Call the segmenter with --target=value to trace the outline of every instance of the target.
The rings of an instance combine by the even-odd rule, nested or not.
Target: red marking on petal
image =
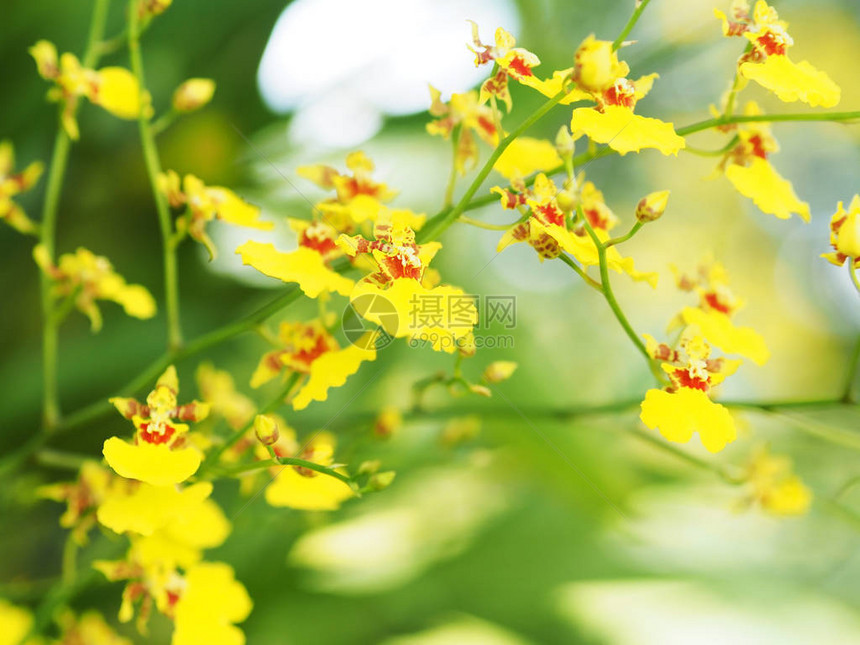
[[[748,25],[742,22],[726,21],[728,22],[727,29],[727,36],[739,36],[748,30]]]
[[[729,314],[731,312],[731,308],[726,304],[720,301],[718,295],[712,292],[708,292],[704,296],[705,301],[710,308],[725,314]]]
[[[752,147],[752,154],[757,157],[767,160],[767,153],[764,147],[764,143],[762,137],[759,135],[754,135],[747,140]]]
[[[557,207],[551,203],[549,203],[540,205],[535,208],[535,214],[539,220],[546,223],[560,226],[564,226],[564,213]]]
[[[149,432],[148,429],[151,424],[147,423],[141,423],[139,431],[139,435],[140,439],[147,443],[155,445],[159,445],[168,443],[174,434],[176,429],[169,425],[165,425],[164,432]]]
[[[775,55],[785,55],[786,51],[786,44],[778,38],[773,32],[768,31],[756,39],[757,43],[768,56]]]
[[[685,369],[678,369],[673,372],[673,375],[679,386],[691,389],[696,389],[705,392],[707,392],[709,385],[708,379],[704,379],[690,376],[689,371]]]
[[[299,241],[299,245],[316,251],[321,255],[325,256],[337,250],[337,245],[335,241],[329,237],[319,238],[310,237],[303,231]]]
[[[598,228],[603,230],[607,230],[609,225],[609,221],[608,217],[602,217],[599,209],[594,208],[592,209],[584,209],[583,211],[588,222],[593,228]]]
[[[512,58],[507,68],[512,72],[512,74],[515,78],[533,76],[533,73],[531,68],[522,57],[517,55]]]
[[[482,115],[477,118],[477,122],[479,126],[487,135],[491,136],[495,136],[496,132],[496,127],[494,123],[487,117]]]
[[[304,349],[292,354],[292,359],[297,362],[305,365],[309,367],[313,362],[323,354],[327,352],[330,348],[326,338],[320,334],[316,339],[314,345],[309,349]],[[311,328],[311,333],[314,333]]]
[[[619,91],[618,85],[614,85],[603,92],[603,102],[609,105],[621,106],[629,108],[633,108],[635,104],[635,96],[629,92],[623,91]]]

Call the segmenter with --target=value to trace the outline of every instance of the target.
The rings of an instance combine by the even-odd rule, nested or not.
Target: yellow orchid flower
[[[500,27],[496,30],[493,45],[486,45],[481,42],[478,31],[478,26],[474,21],[470,21],[472,29],[472,44],[469,48],[475,55],[475,65],[479,66],[493,61],[507,75],[519,81],[533,76],[532,68],[540,64],[539,58],[533,53],[523,48],[515,47],[516,40],[510,33]]]
[[[251,387],[256,388],[276,377],[285,369],[307,376],[306,381],[297,391],[292,401],[294,410],[302,410],[313,401],[326,401],[329,389],[343,385],[348,377],[357,372],[362,362],[376,360],[376,350],[361,343],[342,349],[331,334],[318,319],[309,323],[281,322],[278,338],[283,348],[265,353],[251,378]]]
[[[780,176],[768,160],[770,154],[779,150],[779,146],[765,123],[751,122],[737,126],[738,144],[727,152],[721,163],[727,178],[741,194],[751,199],[762,212],[772,214],[781,219],[789,219],[794,212],[805,221],[810,221],[810,206],[798,198],[790,182]],[[745,107],[744,114],[749,116],[762,114],[759,106],[750,100]]]
[[[674,155],[686,146],[684,139],[676,134],[673,124],[635,114],[634,109],[637,101],[646,96],[652,87],[657,74],[650,74],[633,81],[627,78],[629,69],[626,63],[618,61],[616,52],[612,51],[612,43],[608,41],[599,41],[590,36],[578,48],[572,77],[580,89],[588,92],[597,105],[593,108],[584,107],[574,109],[570,126],[574,138],[584,134],[595,142],[604,143],[622,155],[646,148],[656,148],[666,155]]]
[[[243,264],[252,266],[260,272],[288,283],[296,283],[308,297],[315,298],[324,293],[335,292],[346,296],[352,291],[354,281],[339,274],[330,268],[331,260],[343,254],[336,244],[338,231],[326,222],[289,219],[289,224],[298,236],[298,248],[291,252],[279,252],[272,244],[249,241],[237,248],[235,252],[242,257]]]
[[[474,300],[460,289],[447,285],[435,285],[435,278],[428,281],[427,266],[442,245],[436,242],[420,245],[416,244],[414,231],[395,211],[381,214],[374,228],[375,240],[371,241],[357,236],[352,238],[342,235],[337,242],[350,257],[368,253],[376,263],[377,271],[358,282],[350,297],[350,301],[357,313],[369,321],[378,325],[391,337],[430,342],[434,350],[453,353],[477,323],[478,315]]]
[[[55,87],[48,94],[49,99],[64,104],[60,119],[70,139],[77,140],[79,136],[76,114],[78,98],[85,98],[116,116],[128,120],[137,119],[143,111],[148,117],[152,111],[149,94],[141,89],[136,77],[126,69],[119,67],[110,67],[94,70],[82,67],[77,57],[69,53],[65,53],[58,57],[56,47],[48,41],[40,40],[29,50],[36,62],[40,76],[55,83]]]
[[[114,477],[111,471],[94,461],[87,461],[81,466],[77,481],[52,484],[40,487],[37,491],[37,496],[68,504],[66,510],[60,518],[60,526],[71,529],[73,538],[78,545],[86,544],[88,531],[95,526],[96,518],[94,513],[117,485],[122,486],[124,481]]]
[[[397,195],[397,191],[389,189],[386,184],[373,180],[374,163],[361,150],[347,154],[346,165],[350,173],[342,174],[336,169],[326,165],[300,166],[296,172],[300,176],[311,181],[324,190],[335,190],[336,197],[315,204],[315,210],[322,214],[324,221],[339,233],[352,233],[357,225],[367,221],[375,221],[377,214],[384,204],[389,202]],[[417,216],[423,225],[423,216]]]
[[[684,333],[681,340],[681,350],[675,350],[664,344],[659,344],[651,337],[646,335],[648,352],[656,359],[665,361],[661,367],[669,376],[671,383],[666,389],[652,389],[648,391],[641,405],[640,419],[650,429],[658,429],[664,438],[670,441],[684,443],[689,442],[694,433],[698,433],[702,443],[709,452],[719,452],[729,443],[735,440],[737,433],[733,418],[725,407],[712,401],[709,395],[712,388],[737,369],[740,362],[723,359],[710,359],[710,347],[703,337]]]
[[[131,419],[135,427],[134,443],[129,443],[117,437],[111,437],[104,442],[103,453],[109,466],[121,476],[159,486],[179,483],[187,479],[197,471],[201,461],[200,453],[194,448],[187,445],[185,436],[189,427],[173,420],[198,422],[208,416],[209,408],[207,404],[195,401],[180,406],[177,402],[179,386],[175,368],[171,365],[157,381],[155,389],[148,395],[145,404],[130,398],[115,397],[109,400],[125,418]]]
[[[811,506],[812,493],[797,475],[793,474],[791,460],[787,457],[771,455],[764,445],[756,450],[746,470],[745,477],[750,489],[749,502],[758,505],[768,513],[779,516],[794,516],[806,514]]]
[[[841,266],[849,259],[856,267],[860,258],[860,195],[854,195],[847,212],[844,207],[843,202],[838,203],[837,210],[831,218],[830,227],[830,241],[834,251],[821,256],[837,266]]]
[[[197,645],[202,642],[211,645],[242,645],[245,641],[245,636],[235,624],[244,621],[251,612],[253,604],[244,586],[236,580],[232,567],[223,563],[200,563],[187,571],[184,577],[184,588],[174,607],[175,631],[170,645]]]
[[[276,476],[266,489],[265,494],[266,501],[272,506],[292,508],[302,510],[336,510],[346,500],[354,496],[354,492],[347,484],[336,478],[299,466],[279,466],[271,469]],[[333,436],[325,432],[320,432],[315,434],[299,454],[293,455],[278,454],[279,457],[296,457],[325,466],[332,466],[333,456],[336,444]]]
[[[159,175],[157,181],[159,189],[165,194],[171,207],[175,209],[185,208],[184,212],[176,221],[177,230],[181,233],[186,232],[194,239],[205,246],[212,260],[216,255],[216,250],[206,231],[206,226],[215,218],[237,226],[267,231],[273,229],[275,223],[259,220],[260,209],[246,202],[229,189],[217,186],[208,186],[194,175],[186,174],[180,186],[179,176],[173,169]]]
[[[497,252],[516,242],[528,242],[538,253],[541,260],[557,258],[563,251],[569,253],[585,267],[599,265],[599,254],[594,242],[581,224],[569,230],[566,216],[558,202],[559,192],[553,181],[541,173],[536,178],[533,188],[523,193],[503,193],[503,202],[510,202],[511,198],[519,199],[518,195],[525,195],[525,203],[530,208],[528,219],[515,225],[504,234],[497,247]],[[607,241],[610,237],[609,232],[617,223],[617,218],[605,203],[601,192],[589,181],[585,181],[580,177],[581,188],[577,199],[588,222],[601,242]],[[623,257],[615,247],[609,247],[606,252],[607,265],[611,270],[626,274],[637,281],[644,281],[654,287],[658,277],[656,273],[646,273],[636,270],[633,259]]]
[[[732,5],[730,19],[723,11],[715,10],[715,14],[722,22],[724,36],[744,36],[754,47],[738,61],[740,74],[743,78],[755,81],[778,96],[784,102],[802,101],[812,106],[834,107],[841,99],[841,90],[826,73],[818,70],[805,60],[795,64],[787,54],[787,50],[795,43],[787,31],[788,24],[778,19],[777,11],[764,0],[758,0],[751,14],[748,2],[735,0]]]
[[[73,254],[64,254],[60,256],[58,264],[54,265],[45,247],[39,243],[33,250],[34,259],[42,271],[54,282],[53,291],[54,296],[72,298],[75,307],[89,318],[93,332],[99,331],[102,326],[101,312],[95,303],[96,300],[109,300],[121,305],[127,315],[141,319],[152,318],[156,312],[156,303],[147,289],[140,285],[127,285],[123,277],[115,272],[110,262],[106,257],[94,255],[91,251],[81,247]]]
[[[37,225],[29,219],[20,206],[14,202],[12,198],[32,188],[40,177],[43,171],[43,164],[39,162],[32,162],[23,171],[14,172],[15,163],[13,146],[11,141],[0,141],[0,219],[19,232],[26,234],[31,234],[37,231]]]
[[[691,276],[676,272],[676,281],[679,288],[684,291],[695,291],[699,297],[698,307],[684,307],[670,326],[670,329],[679,326],[692,326],[712,345],[720,349],[727,354],[737,354],[753,360],[757,365],[762,365],[770,358],[770,353],[762,336],[750,327],[736,327],[732,321],[732,316],[743,306],[743,302],[735,297],[729,286],[728,274],[722,264],[709,259],[699,267],[697,275]]]
[[[562,160],[558,153],[554,144],[550,141],[528,137],[517,137],[505,150],[493,166],[494,169],[508,179],[518,176],[526,177],[537,171],[548,171],[561,166]]]
[[[474,134],[493,148],[498,145],[501,135],[497,126],[497,119],[492,108],[483,104],[474,90],[468,92],[452,94],[450,100],[446,103],[441,100],[441,93],[433,85],[429,86],[431,97],[430,113],[435,119],[426,125],[427,132],[432,135],[450,139],[455,129],[459,128],[455,161],[456,170],[461,176],[476,165],[478,157],[478,149]]]

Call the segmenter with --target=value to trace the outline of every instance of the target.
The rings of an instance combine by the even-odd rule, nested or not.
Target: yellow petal
[[[123,285],[114,295],[112,299],[122,306],[127,315],[141,319],[147,319],[153,317],[156,312],[156,303],[153,297],[147,289],[140,285]]]
[[[347,377],[357,372],[362,362],[376,360],[376,349],[365,349],[360,346],[351,346],[341,350],[325,353],[311,363],[309,378],[305,384],[298,392],[293,401],[293,409],[298,410],[304,409],[312,401],[323,401],[327,399],[328,390],[333,387],[341,387],[346,381]]]
[[[274,481],[266,488],[265,495],[267,501],[270,505],[278,507],[287,507],[302,510],[335,510],[340,507],[342,502],[352,497],[354,493],[348,485],[336,478],[319,473],[307,477],[291,466],[285,466],[278,474]]]
[[[260,220],[260,208],[246,202],[231,190],[217,186],[208,186],[205,190],[213,201],[216,209],[218,218],[233,225],[267,231],[274,228],[274,222]]]
[[[232,624],[245,620],[252,610],[252,602],[244,586],[235,580],[233,569],[224,563],[206,563],[195,564],[184,574],[185,588],[175,608],[175,627],[171,644],[176,645],[244,645],[245,639],[243,632]]]
[[[812,500],[812,493],[803,483],[801,479],[795,476],[791,476],[785,480],[771,487],[761,501],[764,509],[776,515],[785,516],[803,515],[808,511]]]
[[[726,169],[726,176],[741,194],[751,199],[763,212],[775,215],[781,219],[789,219],[792,213],[796,213],[805,221],[809,221],[810,217],[809,205],[798,198],[790,182],[780,176],[772,166],[765,160],[755,156],[747,167],[736,164],[730,164]]]
[[[554,72],[552,78],[546,79],[540,79],[535,76],[525,76],[519,79],[520,83],[536,90],[548,98],[553,98],[564,89],[565,82],[570,78],[572,71],[572,67],[564,70],[559,70]],[[566,105],[579,101],[592,100],[592,95],[576,87],[574,84],[570,83],[571,89],[565,97],[559,101],[559,104]]]
[[[14,605],[4,599],[0,599],[0,645],[20,645],[29,632],[33,623],[33,617],[31,613],[25,609]]]
[[[212,493],[212,483],[202,482],[180,491],[174,486],[155,486],[145,483],[131,490],[121,489],[114,492],[98,507],[97,516],[100,523],[117,533],[133,532],[142,535],[149,535],[185,513],[194,505],[198,505]]]
[[[644,424],[652,430],[657,428],[668,441],[684,443],[689,442],[693,434],[697,432],[703,445],[709,452],[719,452],[729,443],[736,439],[736,430],[733,418],[725,407],[710,400],[704,392],[694,389],[682,388],[671,394],[662,390],[652,389],[648,391],[642,404],[640,417]]]
[[[240,254],[244,264],[252,266],[266,275],[280,279],[285,282],[296,282],[308,297],[316,298],[324,291],[335,292],[346,296],[351,293],[354,283],[351,279],[346,278],[331,270],[325,263],[321,255],[312,249],[301,247],[289,253],[279,252],[272,244],[249,241],[236,249],[236,253]]]
[[[559,156],[553,143],[546,140],[524,137],[518,137],[508,146],[494,165],[494,169],[508,179],[518,176],[525,177],[537,171],[546,171],[556,168],[563,163]]]
[[[98,88],[91,96],[91,101],[118,117],[126,119],[136,119],[143,108],[143,103],[140,89],[136,78],[129,70],[119,67],[107,67],[98,71]]]
[[[832,107],[838,104],[841,97],[841,90],[825,72],[816,69],[806,61],[795,63],[786,56],[775,55],[767,57],[762,63],[752,62],[743,63],[740,67],[740,72],[744,77],[755,81],[778,96],[780,100],[787,102],[802,101],[814,107]]]
[[[116,473],[124,477],[141,481],[158,486],[166,486],[184,481],[196,472],[201,462],[200,454],[194,449],[190,448],[171,450],[166,446],[148,444],[132,445],[117,437],[112,437],[104,442],[103,453],[107,462]]]
[[[705,311],[696,307],[685,307],[680,314],[687,325],[695,325],[701,334],[710,344],[719,348],[728,354],[736,354],[747,357],[759,365],[763,365],[769,359],[770,355],[763,337],[750,327],[735,327],[727,315],[718,311]]]
[[[574,110],[570,126],[573,133],[583,132],[593,141],[607,144],[622,155],[632,151],[637,152],[643,148],[654,148],[660,150],[664,155],[675,154],[686,146],[684,139],[675,133],[673,124],[637,115],[627,108],[609,105],[605,107],[602,113],[592,108],[578,108]]]

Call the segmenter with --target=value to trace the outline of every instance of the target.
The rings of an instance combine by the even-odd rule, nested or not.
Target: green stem
[[[856,273],[856,268],[853,260],[854,259],[850,258],[846,265],[848,267],[848,271],[853,284],[856,290],[860,293],[860,282]]]
[[[155,142],[152,125],[144,109],[141,109],[138,119],[139,130],[145,163],[155,202],[162,239],[168,343],[169,350],[178,350],[182,344],[182,338],[180,321],[178,281],[176,250],[171,241],[173,230],[167,198],[158,188],[158,178],[161,173],[161,167]],[[141,92],[145,91],[145,78],[139,38],[139,21],[138,10],[139,0],[130,0],[128,15],[128,43],[132,72],[137,79]]]
[[[642,13],[651,0],[641,0],[622,31],[613,43],[612,48],[613,51],[617,51],[622,45],[638,21]]]
[[[458,219],[468,205],[474,195],[492,170],[494,165],[510,144],[544,116],[566,95],[566,91],[562,91],[543,104],[514,130],[502,140],[490,156],[457,205],[449,210],[444,210],[426,223],[419,233],[419,242],[425,242],[436,238],[454,222]]]
[[[860,435],[853,432],[830,426],[807,418],[771,410],[769,413],[771,417],[779,418],[792,425],[796,428],[803,431],[811,436],[854,450],[860,451]]]
[[[353,484],[351,478],[323,465],[297,458],[292,458],[282,457],[273,459],[263,460],[248,464],[243,464],[227,468],[221,468],[217,470],[217,474],[222,476],[233,477],[264,469],[281,466],[296,466],[309,469],[338,479],[352,488]]]
[[[724,469],[718,465],[707,461],[693,455],[655,436],[637,428],[629,428],[628,432],[639,439],[696,467],[714,473],[724,481],[733,485],[738,485],[743,483],[743,479],[730,474]]]
[[[177,119],[179,115],[175,110],[171,109],[153,122],[151,127],[153,136],[157,136],[167,129]]]
[[[60,410],[57,378],[58,322],[52,314],[54,302],[52,292],[53,281],[43,271],[40,277],[41,304],[43,321],[42,342],[43,364],[43,428],[45,432],[53,431],[60,419]],[[39,239],[52,263],[55,259],[56,244],[55,243],[58,208],[66,168],[70,151],[71,141],[64,128],[60,126],[56,136],[52,156],[48,173]],[[98,45],[103,36],[107,15],[109,0],[96,0],[93,9],[86,48],[82,61],[83,68],[91,68],[97,61],[99,56]]]
[[[607,240],[604,244],[605,248],[607,248],[624,242],[630,239],[636,235],[640,229],[644,226],[644,222],[638,220],[631,228],[629,232],[624,235]]]
[[[453,203],[453,196],[457,178],[457,162],[461,133],[462,135],[462,125],[456,127],[456,131],[452,137],[452,145],[453,149],[452,158],[452,164],[444,199],[443,208],[450,208]]]
[[[42,450],[36,453],[36,461],[41,465],[61,469],[77,471],[88,461],[94,460],[92,456],[65,452],[54,450]]]
[[[771,114],[757,115],[734,115],[730,117],[718,117],[697,122],[676,130],[677,135],[684,136],[709,129],[738,123],[759,122],[782,122],[805,121],[809,122],[826,121],[841,122],[860,119],[860,110],[851,112],[829,112],[807,113]]]
[[[683,149],[684,152],[691,153],[699,156],[712,157],[716,157],[723,156],[735,147],[739,141],[739,137],[736,135],[724,146],[716,150],[706,150],[700,149],[687,145]]]
[[[71,530],[66,538],[62,556],[61,583],[64,587],[73,585],[76,577],[77,569],[77,557],[78,545],[73,536],[74,534]]]
[[[597,248],[601,280],[601,289],[607,302],[612,310],[616,318],[631,341],[646,360],[650,369],[657,380],[661,381],[660,375],[652,358],[649,354],[644,343],[628,321],[615,296],[611,286],[605,245],[601,242],[579,206],[578,213],[588,234]]]
[[[725,117],[731,117],[733,114],[737,95],[740,89],[741,78],[738,66],[735,73],[723,115]],[[744,54],[751,52],[753,48],[753,44],[749,42],[744,50]]]
[[[516,222],[499,225],[487,223],[462,215],[457,220],[458,222],[484,229],[496,231],[507,231],[518,223]]]
[[[572,269],[590,286],[598,291],[603,292],[601,284],[589,276],[587,274],[575,261],[566,254],[562,254],[558,258]]]

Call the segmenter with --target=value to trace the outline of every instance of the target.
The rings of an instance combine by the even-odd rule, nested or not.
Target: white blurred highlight
[[[323,0],[295,0],[284,11],[275,25],[258,69],[258,83],[264,102],[276,113],[296,112],[290,134],[295,142],[349,147],[371,138],[381,127],[383,115],[404,115],[426,110],[429,104],[428,82],[438,87],[446,94],[472,87],[487,75],[488,69],[475,67],[466,45],[470,38],[469,18],[480,24],[483,42],[492,42],[494,30],[500,25],[516,34],[521,22],[511,0]]]

